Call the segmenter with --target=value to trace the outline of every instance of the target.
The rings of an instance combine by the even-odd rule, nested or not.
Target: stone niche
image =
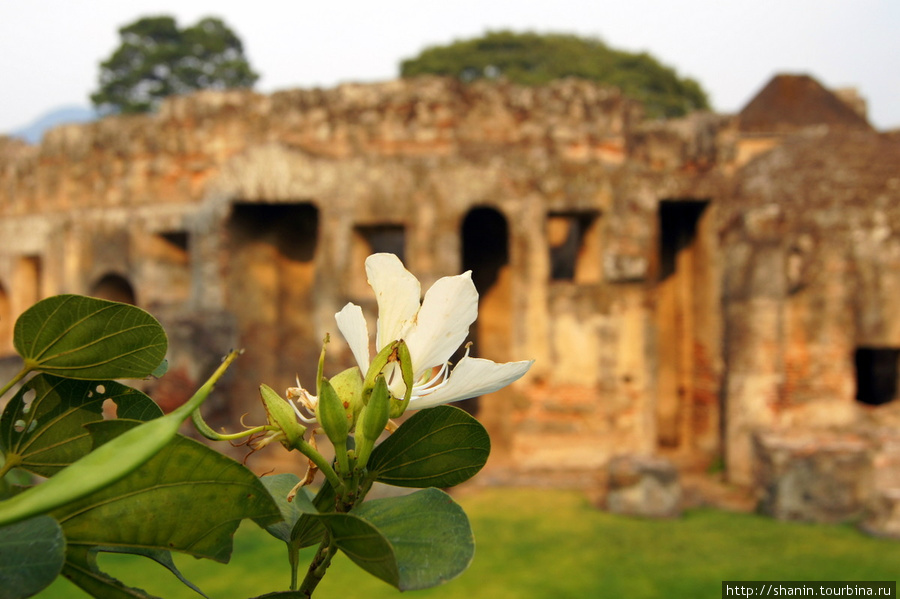
[[[610,460],[608,467],[608,486],[606,500],[606,508],[611,512],[624,515],[662,518],[679,516],[681,512],[681,487],[678,470],[672,462],[662,457],[646,455],[620,455]]]
[[[756,488],[759,494],[759,511],[776,519],[832,523],[856,519],[863,515],[871,500],[874,489],[871,450],[869,444],[858,436],[848,435],[821,435],[798,433],[769,433],[757,434],[754,445],[756,464]]]

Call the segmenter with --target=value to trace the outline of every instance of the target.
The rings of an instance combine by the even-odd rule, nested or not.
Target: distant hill
[[[97,117],[96,111],[88,108],[77,106],[65,106],[53,110],[41,116],[30,124],[8,134],[13,137],[19,137],[32,144],[39,143],[45,131],[58,125],[94,121]]]

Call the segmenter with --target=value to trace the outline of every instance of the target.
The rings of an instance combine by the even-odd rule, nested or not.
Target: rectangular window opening
[[[189,248],[189,234],[185,231],[168,231],[159,233],[160,238],[169,244],[174,249],[186,253]]]
[[[664,200],[659,203],[658,213],[659,225],[659,245],[660,251],[659,258],[660,280],[664,280],[675,273],[678,253],[689,246],[696,239],[698,223],[709,202],[705,200]]]
[[[597,225],[598,215],[595,211],[582,212],[550,213],[547,218],[547,235],[550,257],[551,281],[597,282],[600,270],[600,255],[597,237]],[[591,262],[589,254],[595,258],[594,268],[585,262]]]
[[[896,399],[898,394],[898,372],[900,364],[900,348],[888,348],[860,347],[855,350],[854,358],[856,370],[856,401],[868,405],[883,405]]]

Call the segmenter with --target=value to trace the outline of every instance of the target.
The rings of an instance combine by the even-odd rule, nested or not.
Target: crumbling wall
[[[723,297],[726,327],[725,358],[727,377],[725,403],[728,471],[736,482],[748,482],[752,474],[752,436],[763,429],[848,429],[856,426],[869,407],[865,398],[858,397],[859,377],[854,357],[858,348],[900,348],[900,313],[895,304],[900,278],[900,181],[897,171],[900,147],[888,137],[864,133],[834,133],[795,138],[748,164],[738,182],[736,193],[720,204],[723,211],[723,245],[726,249]]]
[[[238,344],[248,349],[219,390],[221,423],[247,412],[259,417],[255,387],[262,381],[279,390],[293,383],[296,374],[308,385],[324,333],[332,333],[328,368],[350,365],[350,354],[336,333],[332,315],[348,301],[359,303],[374,323],[374,303],[364,282],[361,261],[370,251],[401,248],[407,266],[428,286],[440,277],[472,267],[481,292],[483,320],[473,332],[476,353],[495,360],[538,359],[531,373],[520,383],[481,402],[476,408],[495,439],[495,455],[527,471],[561,465],[584,470],[603,465],[614,451],[648,452],[656,448],[657,368],[658,209],[662,199],[718,200],[726,188],[734,154],[734,124],[730,118],[703,114],[668,123],[642,122],[640,108],[615,90],[571,79],[532,89],[494,81],[464,85],[449,79],[426,78],[319,90],[294,90],[266,96],[243,91],[209,92],[167,100],[157,115],[106,118],[96,123],[58,127],[39,146],[0,144],[0,277],[12,319],[36,298],[60,292],[92,293],[108,275],[173,329],[172,376],[159,382],[159,393],[174,405],[219,354]],[[689,313],[709,314],[720,260],[709,244],[715,229],[712,218],[688,252],[701,264],[688,279],[705,289],[689,301]],[[702,393],[685,399],[695,424],[699,397],[716,396],[719,374],[713,357],[709,366],[691,366],[686,375]],[[696,356],[718,355],[716,332],[696,335]],[[714,454],[718,442],[708,439],[683,446]],[[494,249],[483,238],[503,237]],[[683,437],[703,428],[690,423]]]

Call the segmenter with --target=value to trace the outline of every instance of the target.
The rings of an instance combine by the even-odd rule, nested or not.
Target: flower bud
[[[330,379],[331,385],[339,398],[346,413],[350,424],[350,431],[356,425],[356,421],[363,406],[362,395],[363,381],[359,371],[358,367],[353,367],[336,375]]]
[[[333,386],[328,380],[323,378],[320,382],[318,402],[316,406],[316,417],[326,435],[333,444],[339,473],[345,473],[349,471],[347,456],[347,440],[351,424],[349,415]]]
[[[293,409],[289,403],[264,383],[260,388],[260,394],[267,413],[269,424],[277,428],[276,437],[286,449],[292,449],[301,441],[306,431],[306,427],[300,424]]]
[[[321,384],[324,377],[324,365],[327,345],[330,341],[330,336],[327,332],[323,340],[323,344],[319,359],[317,366],[316,385],[316,392],[318,396],[321,392]]]
[[[399,364],[401,376],[405,387],[404,396],[402,400],[391,397],[391,405],[390,418],[398,418],[404,413],[409,403],[412,393],[414,383],[413,378],[413,372],[411,358],[406,342],[402,340],[397,343],[397,361]]]
[[[364,467],[373,448],[375,443],[385,429],[389,419],[391,406],[390,401],[390,395],[383,375],[378,375],[375,380],[375,384],[368,403],[362,411],[357,425],[356,434],[358,467]]]
[[[320,392],[316,408],[316,418],[329,439],[336,447],[340,444],[345,444],[350,430],[350,424],[347,413],[337,393],[332,385],[326,378],[321,381]]]
[[[376,379],[380,374],[381,376],[389,363],[396,360],[398,351],[397,347],[400,341],[396,341],[383,347],[373,359],[368,369],[363,384],[363,401],[364,405],[368,405],[370,398],[375,387]]]

